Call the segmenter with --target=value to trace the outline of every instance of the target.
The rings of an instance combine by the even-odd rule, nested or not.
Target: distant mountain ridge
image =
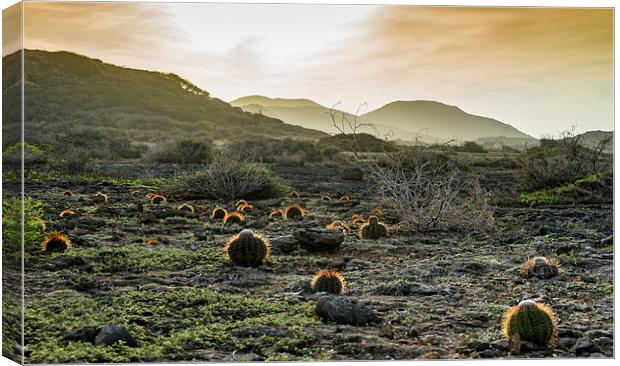
[[[227,139],[246,136],[283,137],[316,140],[326,136],[326,132],[290,125],[272,117],[246,112],[212,96],[189,81],[174,74],[121,67],[73,53],[61,51],[57,52],[26,50],[24,56],[25,83],[26,140],[38,139],[44,141],[49,134],[62,134],[64,130],[73,126],[95,130],[109,134],[127,136],[132,141],[150,143],[172,138]],[[3,98],[7,106],[20,104],[20,53],[3,56]],[[13,143],[19,140],[19,108],[3,108],[3,132],[7,133],[4,143]]]
[[[412,101],[396,101],[360,116],[360,122],[372,124],[376,133],[380,135],[391,134],[392,138],[411,141],[416,140],[427,142],[444,142],[453,139],[459,141],[474,141],[478,139],[498,137],[533,142],[537,140],[510,125],[494,119],[470,114],[465,112],[459,108],[434,101],[414,100]],[[331,124],[329,117],[329,108],[307,99],[296,99],[272,98],[261,96],[249,96],[234,100],[230,104],[254,113],[259,113],[283,120],[288,123],[314,129],[328,130]],[[350,119],[353,115],[347,114]]]

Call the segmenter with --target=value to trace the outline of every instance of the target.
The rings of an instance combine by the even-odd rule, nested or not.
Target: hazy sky
[[[536,137],[546,134],[555,134],[575,123],[579,131],[594,129],[613,130],[613,12],[609,9],[410,7],[402,6],[326,5],[152,4],[25,3],[25,48],[69,50],[118,65],[177,73],[219,98],[229,101],[241,96],[259,94],[273,97],[309,98],[329,107],[339,101],[349,110],[366,101],[369,111],[393,100],[429,99],[459,106],[465,111],[498,119]]]

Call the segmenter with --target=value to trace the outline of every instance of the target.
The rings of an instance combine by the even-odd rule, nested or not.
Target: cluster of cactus
[[[94,201],[98,203],[107,203],[108,201],[108,195],[101,192],[97,192],[94,197]]]
[[[292,205],[288,207],[287,207],[284,213],[285,218],[290,219],[296,219],[301,218],[305,215],[305,211],[304,210],[301,206],[297,205]]]
[[[213,209],[211,215],[211,219],[216,220],[223,220],[226,216],[228,214],[227,210],[221,207],[217,207]]]
[[[504,315],[502,321],[502,333],[505,338],[510,339],[517,339],[530,342],[540,346],[554,346],[556,342],[558,331],[556,318],[551,308],[543,304],[535,302],[531,300],[525,300],[510,308]]]
[[[342,231],[345,235],[349,235],[351,231],[350,227],[340,220],[334,220],[334,221],[326,226],[326,228],[331,229],[338,229]]]
[[[324,270],[317,273],[313,278],[311,282],[311,287],[313,291],[318,292],[326,292],[340,295],[344,293],[346,289],[346,282],[343,276],[339,272],[335,271]]]
[[[268,257],[271,249],[268,239],[260,234],[255,234],[251,229],[244,229],[239,233],[230,238],[225,245],[225,253],[231,263],[236,266],[251,267],[257,267],[264,263]]]
[[[70,240],[66,235],[59,233],[55,232],[55,233],[50,234],[45,237],[40,245],[40,250],[47,252],[63,252],[71,247],[72,244]]]
[[[368,218],[368,222],[361,226],[359,233],[361,239],[370,239],[375,240],[387,236],[387,228],[384,224],[380,222],[377,216],[371,216]]]
[[[224,217],[222,220],[224,224],[240,224],[244,222],[245,220],[244,216],[239,212],[234,211],[232,212],[228,212]]]
[[[72,210],[66,209],[68,210],[63,210],[63,211],[59,213],[59,217],[63,217],[69,215],[73,215],[76,213]]]
[[[522,273],[524,277],[529,278],[548,279],[557,276],[559,272],[559,265],[557,259],[551,259],[543,257],[536,257],[529,259],[523,263],[522,268]]]
[[[186,211],[192,213],[192,214],[195,213],[195,208],[191,205],[187,203],[185,203],[181,205],[176,208],[180,211]]]

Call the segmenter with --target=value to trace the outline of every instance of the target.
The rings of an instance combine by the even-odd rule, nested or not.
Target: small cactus
[[[195,210],[193,206],[189,204],[185,203],[181,205],[177,208],[180,211],[186,211],[192,213],[192,214],[195,213]]]
[[[222,220],[227,214],[227,210],[221,207],[217,207],[213,209],[211,215],[211,219],[218,220]]]
[[[365,223],[365,220],[361,217],[357,217],[352,220],[352,225],[363,224]]]
[[[331,201],[331,197],[328,195],[325,195],[321,196],[321,201],[325,201],[327,202]]]
[[[147,241],[147,245],[151,246],[155,246],[157,244],[157,240],[155,239],[151,239]]]
[[[152,198],[155,196],[157,196],[157,194],[153,192],[150,192],[146,194],[145,197],[150,200]]]
[[[43,240],[40,246],[40,251],[51,252],[63,252],[71,247],[72,244],[68,237],[68,236],[56,232],[46,236]]]
[[[130,193],[132,197],[138,197],[140,195],[141,191],[140,189],[132,189]]]
[[[239,212],[233,211],[235,212],[230,212],[226,214],[226,215],[223,219],[223,223],[228,224],[240,224],[244,222],[245,220],[243,215]]]
[[[238,207],[242,205],[246,205],[250,203],[245,200],[239,200],[235,205],[235,207]]]
[[[350,197],[348,195],[344,195],[340,197],[339,200],[342,201],[350,201]]]
[[[375,208],[371,210],[372,213],[376,215],[381,215],[383,214],[383,210],[376,208]]]
[[[540,346],[554,346],[557,339],[558,330],[557,329],[557,320],[551,308],[543,304],[537,303],[531,300],[525,300],[510,308],[504,315],[502,321],[502,333],[505,338],[511,339],[517,335],[521,341],[528,341]]]
[[[73,215],[76,213],[72,210],[63,210],[63,211],[59,213],[59,217],[63,217],[69,215]]]
[[[331,271],[325,270],[317,273],[314,277],[311,282],[311,288],[316,292],[326,292],[340,295],[344,293],[346,289],[346,282],[344,278],[340,273],[336,271]]]
[[[236,266],[251,267],[257,267],[264,263],[270,252],[270,245],[268,239],[260,234],[255,234],[251,229],[245,229],[240,232],[229,239],[224,248],[226,254],[231,263]]]
[[[387,229],[384,224],[379,222],[378,218],[375,216],[370,216],[367,223],[363,225],[360,229],[360,237],[363,239],[371,239],[375,240],[387,236]]]
[[[63,195],[67,197],[69,197],[73,196],[73,194],[71,190],[67,189],[65,191],[64,189]]]
[[[94,197],[94,201],[100,203],[107,203],[108,201],[108,195],[101,192],[97,192]]]
[[[527,260],[522,266],[522,273],[524,277],[529,278],[548,279],[557,276],[559,272],[558,265],[558,261],[555,259],[550,259],[543,257],[536,257]]]
[[[364,217],[362,215],[358,214],[352,214],[351,217],[353,219],[360,218]]]
[[[293,191],[289,193],[289,196],[292,198],[299,198],[299,196],[300,196],[298,192],[294,191]]]
[[[271,213],[269,215],[269,219],[282,218],[284,214],[282,210],[277,209],[273,209]]]
[[[290,205],[292,206],[287,207],[284,214],[287,219],[294,219],[301,218],[305,215],[305,211],[304,210],[301,206],[297,205]]]
[[[157,195],[152,196],[150,200],[151,202],[151,204],[159,204],[165,202],[166,202],[166,198],[164,196],[155,194]]]
[[[331,229],[338,229],[340,230],[346,235],[350,234],[351,230],[350,227],[340,220],[336,220],[326,226],[326,228]]]
[[[254,207],[253,205],[249,204],[242,204],[237,207],[237,211],[243,212],[252,210]]]

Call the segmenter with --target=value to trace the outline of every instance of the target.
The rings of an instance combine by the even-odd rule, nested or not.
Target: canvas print
[[[3,356],[20,363],[80,363],[392,360],[612,357],[614,353],[613,120],[613,8],[538,7],[442,7],[404,5],[189,3],[131,3],[26,1],[3,10],[2,161]]]

